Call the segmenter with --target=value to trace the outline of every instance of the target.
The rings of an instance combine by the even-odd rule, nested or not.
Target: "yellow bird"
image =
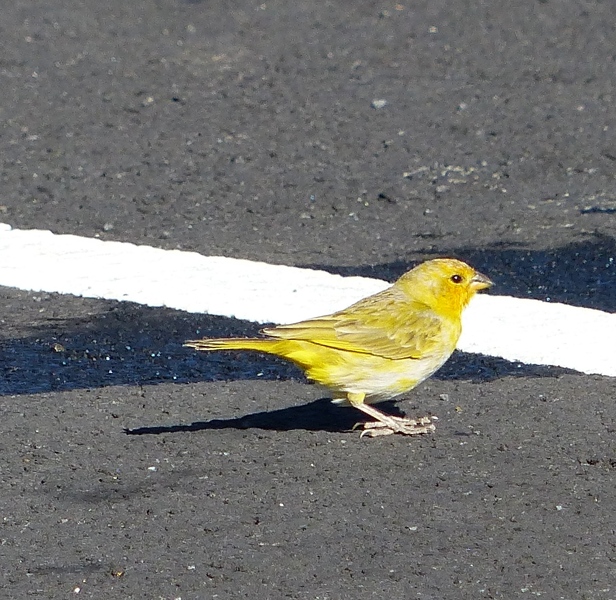
[[[308,378],[330,389],[335,403],[350,404],[376,420],[365,424],[362,434],[373,436],[395,433],[413,435],[434,431],[431,417],[412,419],[388,415],[370,405],[391,399],[412,389],[439,369],[453,353],[461,333],[461,318],[463,310],[475,293],[492,285],[491,280],[460,260],[445,258],[426,261],[403,275],[389,288],[359,301],[347,308],[332,314],[296,323],[263,329],[264,338],[248,338],[206,339],[187,341],[184,345],[199,350],[252,350],[271,354],[287,359],[303,369]]]

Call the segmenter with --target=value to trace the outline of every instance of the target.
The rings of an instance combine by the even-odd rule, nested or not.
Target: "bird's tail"
[[[197,340],[190,340],[185,342],[184,346],[203,351],[236,350],[251,350],[274,354],[278,354],[277,349],[280,344],[280,340],[251,338],[221,338],[209,339],[208,338]]]

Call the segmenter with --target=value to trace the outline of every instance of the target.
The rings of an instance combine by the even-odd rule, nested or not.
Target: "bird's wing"
[[[427,305],[401,297],[394,293],[386,294],[382,293],[362,300],[345,310],[326,316],[288,325],[283,325],[262,330],[266,335],[277,338],[309,341],[318,344],[346,351],[377,355],[391,359],[420,358],[438,350],[442,344],[442,335],[443,319],[431,310]]]

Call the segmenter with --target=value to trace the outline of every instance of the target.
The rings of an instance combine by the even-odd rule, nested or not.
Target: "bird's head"
[[[400,288],[414,300],[424,303],[440,314],[451,316],[460,315],[462,311],[476,292],[490,287],[494,284],[489,278],[477,271],[467,264],[456,259],[445,258],[426,261],[405,274],[394,284]]]

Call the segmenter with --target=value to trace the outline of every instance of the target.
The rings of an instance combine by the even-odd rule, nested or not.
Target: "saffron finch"
[[[332,314],[296,323],[263,329],[264,338],[205,339],[188,341],[184,345],[199,350],[254,350],[279,356],[293,362],[303,370],[308,378],[329,388],[335,403],[351,405],[376,420],[364,424],[362,435],[375,436],[395,433],[410,435],[432,432],[435,428],[430,417],[415,419],[388,415],[370,405],[391,399],[412,389],[439,369],[453,353],[461,332],[461,318],[463,310],[475,293],[492,285],[491,280],[460,260],[446,258],[426,261],[403,275],[389,288],[359,301],[347,308]]]

